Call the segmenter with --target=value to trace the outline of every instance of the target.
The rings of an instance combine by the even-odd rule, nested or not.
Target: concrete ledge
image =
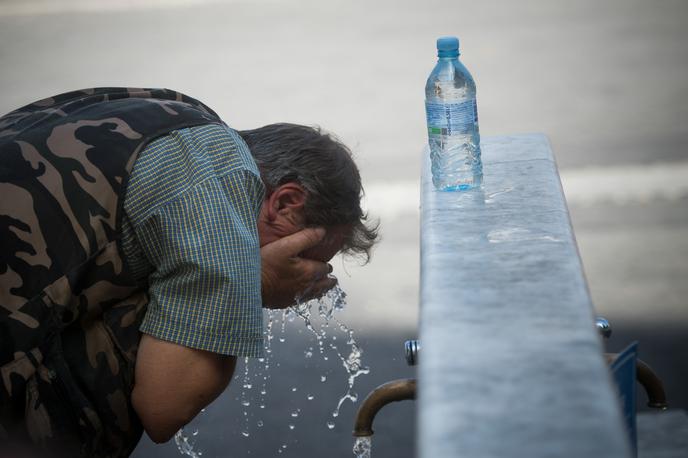
[[[542,134],[486,138],[482,143],[484,170],[484,189],[465,192],[436,192],[431,184],[427,151],[421,186],[421,258],[420,337],[422,348],[419,369],[419,456],[423,458],[450,457],[577,457],[590,456],[621,457],[631,456],[619,407],[594,324],[594,315],[555,163],[547,139]]]

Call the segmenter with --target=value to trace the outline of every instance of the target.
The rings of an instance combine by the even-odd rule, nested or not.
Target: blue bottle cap
[[[459,54],[459,41],[457,37],[449,36],[437,38],[437,43],[438,57],[457,57]]]

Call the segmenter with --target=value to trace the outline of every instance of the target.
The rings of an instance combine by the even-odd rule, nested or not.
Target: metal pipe
[[[664,410],[668,408],[666,396],[661,379],[656,375],[649,365],[640,359],[636,359],[636,379],[643,387],[648,398],[648,407]],[[606,360],[610,365],[618,356],[618,354],[605,353]]]
[[[375,417],[379,410],[386,405],[392,402],[411,399],[415,399],[416,395],[416,379],[400,379],[391,381],[381,385],[372,391],[366,398],[357,413],[353,432],[353,436],[357,437],[373,435],[372,425]]]
[[[664,410],[668,408],[668,404],[666,399],[666,395],[663,387],[663,383],[650,367],[642,360],[638,359],[636,365],[636,376],[637,380],[644,388],[648,397],[648,407]]]

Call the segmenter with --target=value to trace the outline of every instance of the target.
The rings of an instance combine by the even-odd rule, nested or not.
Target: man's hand
[[[325,230],[321,228],[307,228],[263,246],[261,250],[262,268],[262,292],[263,306],[267,308],[284,308],[294,304],[296,296],[306,300],[322,296],[328,290],[335,286],[336,279],[327,275],[331,270],[331,266],[325,262],[300,257],[299,254],[319,244],[325,236]]]

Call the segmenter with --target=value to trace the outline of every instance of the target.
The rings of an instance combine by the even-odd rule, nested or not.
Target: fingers
[[[316,283],[315,290],[317,294],[314,298],[318,298],[325,294],[328,291],[337,285],[338,281],[336,277],[329,275]]]
[[[331,275],[329,275],[322,281],[321,288],[323,291],[323,293],[328,291],[337,285],[338,281],[338,279]]]
[[[321,297],[331,289],[337,285],[338,281],[336,277],[329,275],[325,277],[315,281],[304,291],[296,297],[296,302],[304,302],[312,299],[316,299]]]
[[[315,246],[322,241],[326,233],[325,228],[307,228],[285,237],[278,239],[271,244],[274,248],[283,252],[288,256],[295,256],[303,251]]]
[[[337,283],[336,278],[329,276],[332,271],[332,266],[323,259],[305,257],[301,255],[304,251],[321,243],[327,232],[322,228],[308,228],[282,238],[261,247],[261,274],[262,296],[264,306],[270,308],[282,308],[293,304],[295,300],[302,301],[320,297]]]
[[[325,277],[332,272],[332,267],[330,264],[323,262],[305,259],[301,260],[304,264],[308,264],[308,269],[312,270],[312,279],[316,281],[321,279]]]

